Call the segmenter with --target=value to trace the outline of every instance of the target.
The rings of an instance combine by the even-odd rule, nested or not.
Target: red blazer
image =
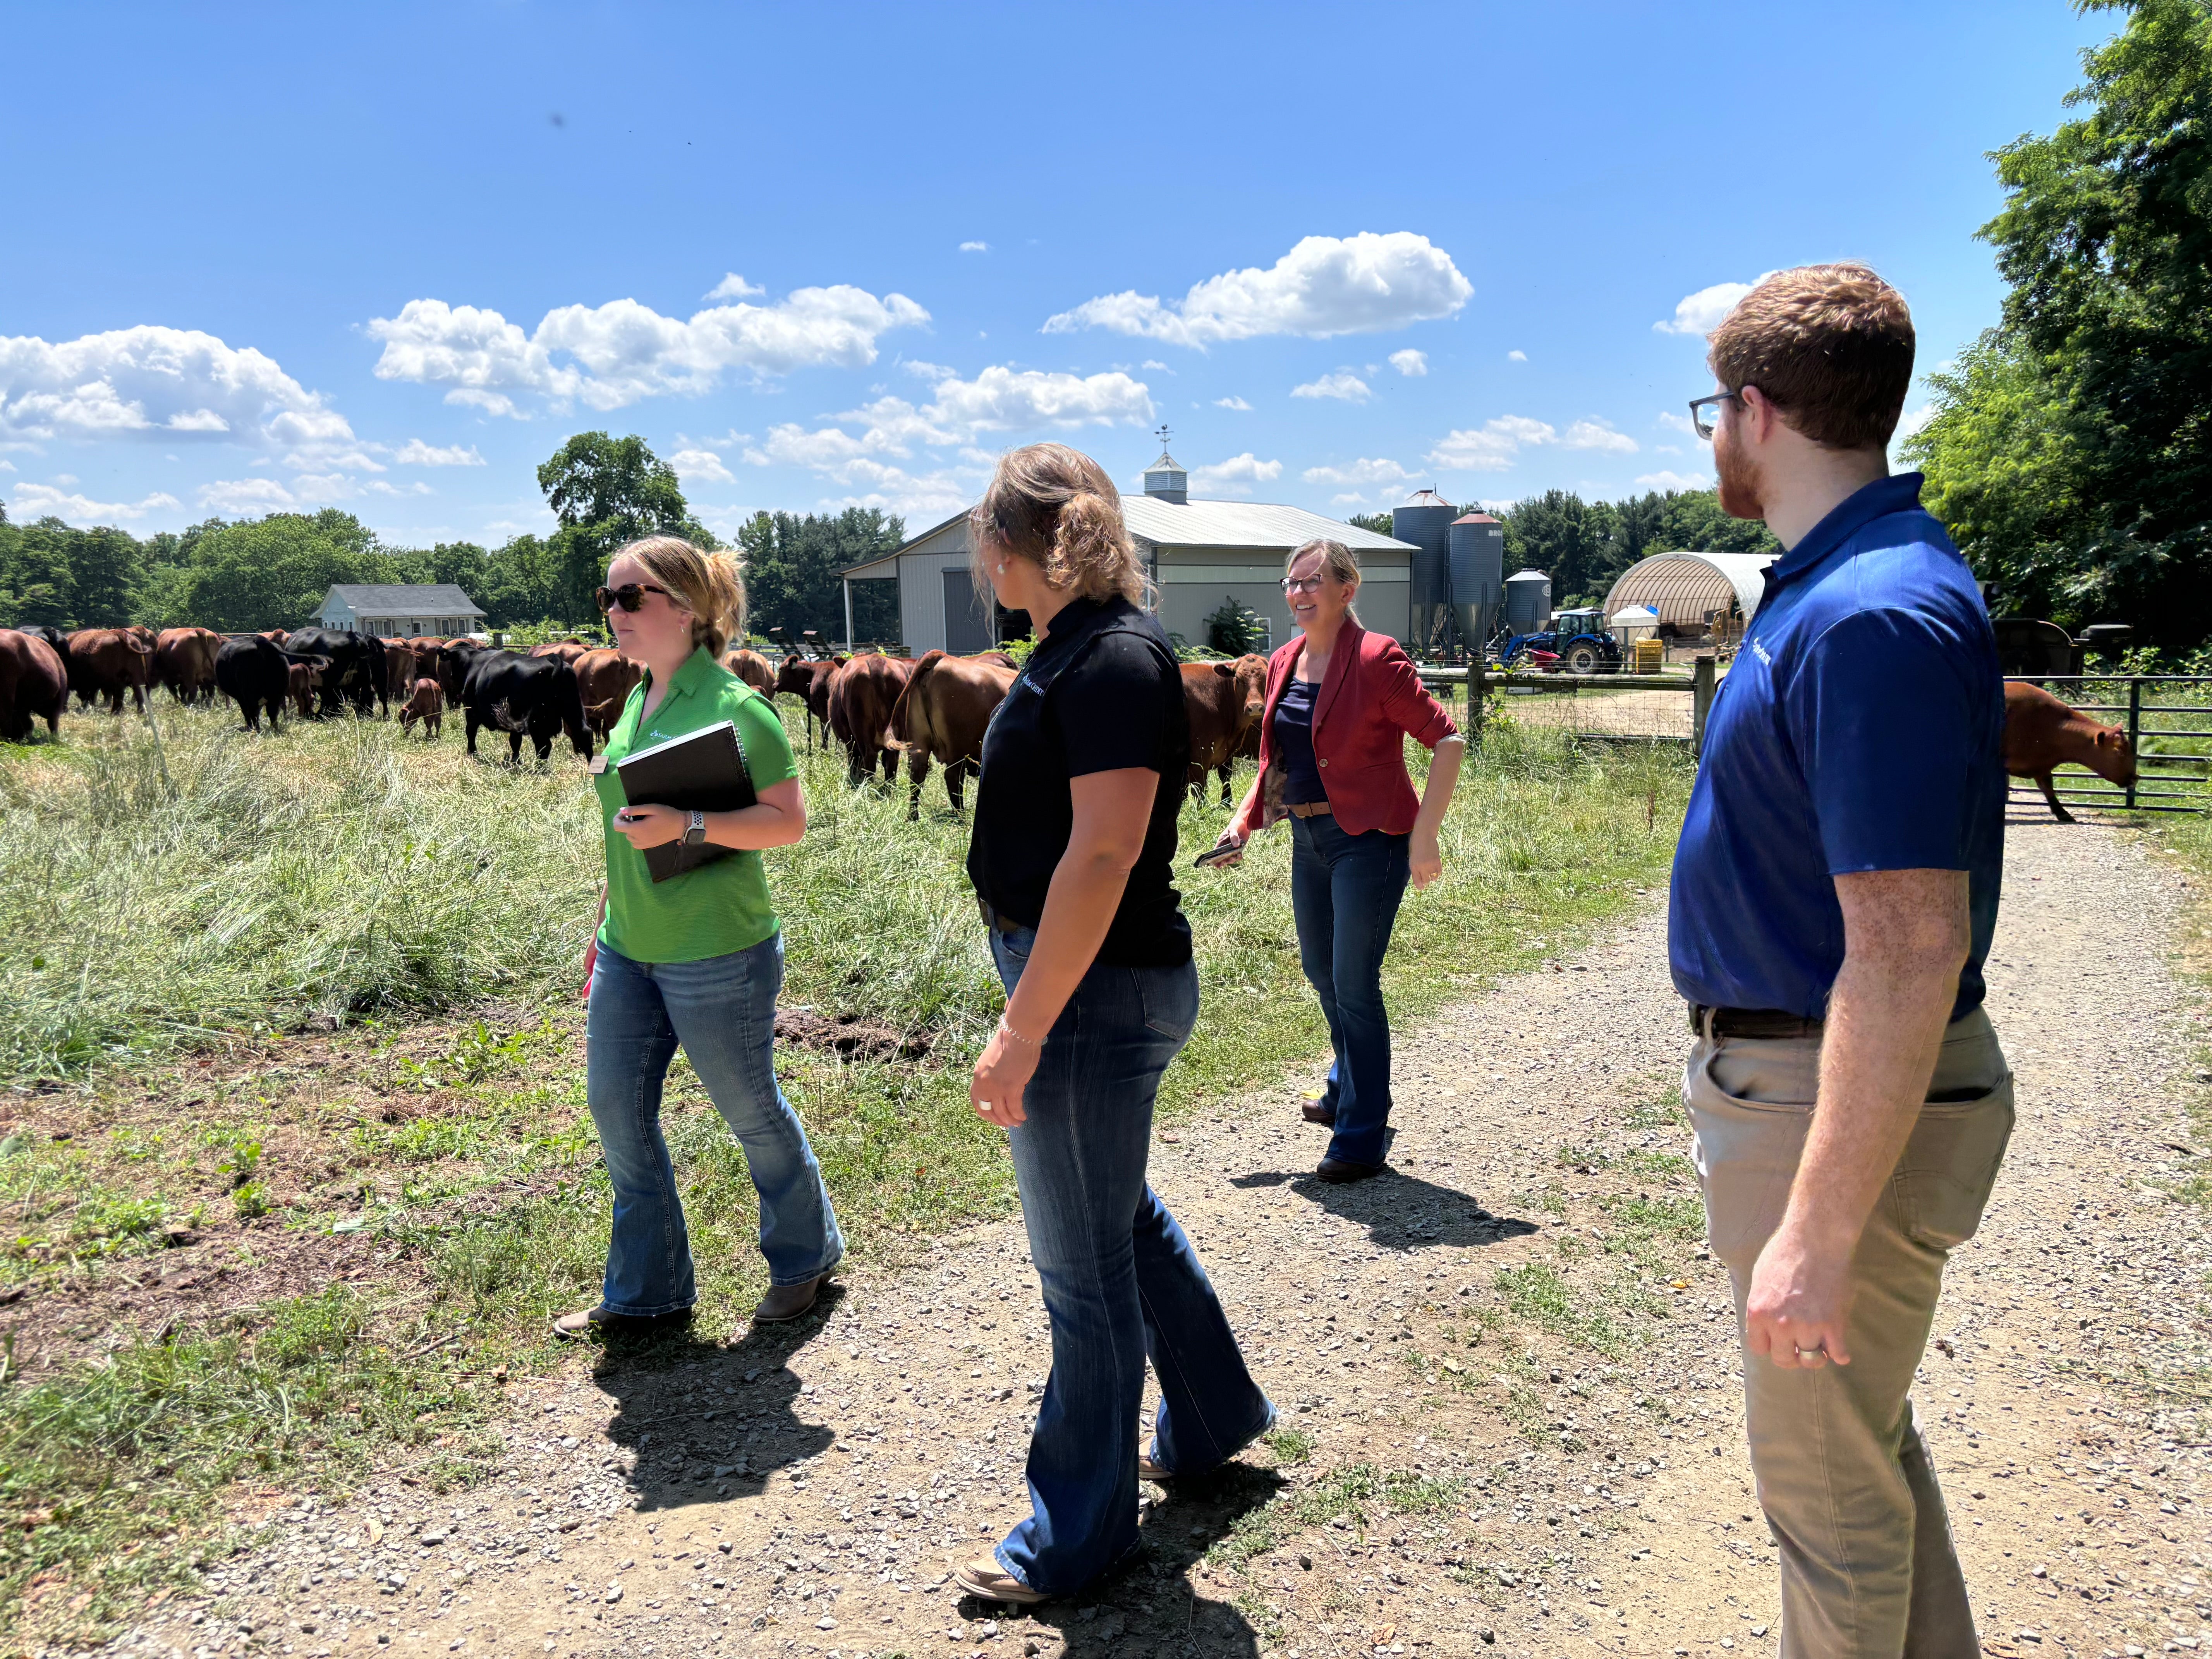
[[[1404,763],[1403,740],[1409,736],[1430,750],[1458,730],[1448,713],[1422,684],[1413,662],[1394,638],[1366,630],[1347,616],[1333,650],[1315,702],[1313,742],[1323,787],[1339,825],[1349,835],[1380,829],[1395,836],[1410,833],[1420,805]],[[1262,781],[1280,762],[1274,745],[1274,714],[1305,645],[1303,634],[1297,633],[1269,659],[1260,757]],[[1279,806],[1262,809],[1268,823],[1282,815]]]

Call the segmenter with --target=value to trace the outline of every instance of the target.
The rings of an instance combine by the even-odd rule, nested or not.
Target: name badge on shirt
[[[607,760],[605,755],[602,754],[592,757],[587,766],[587,773],[595,776],[603,775],[607,769]]]

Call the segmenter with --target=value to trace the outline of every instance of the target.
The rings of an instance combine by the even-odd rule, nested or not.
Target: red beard
[[[1764,520],[1763,481],[1755,465],[1740,457],[1734,447],[1725,437],[1719,437],[1714,446],[1718,502],[1723,511],[1733,518],[1753,520]]]

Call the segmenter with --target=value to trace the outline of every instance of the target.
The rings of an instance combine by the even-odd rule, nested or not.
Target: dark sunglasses
[[[635,613],[641,607],[644,593],[652,592],[672,598],[668,590],[652,584],[629,583],[615,589],[602,586],[595,590],[594,597],[599,610],[604,614],[610,611],[618,604],[624,611]]]
[[[1690,401],[1688,405],[1697,435],[1703,439],[1710,440],[1714,436],[1720,405],[1740,402],[1741,392],[1733,392],[1713,394]]]

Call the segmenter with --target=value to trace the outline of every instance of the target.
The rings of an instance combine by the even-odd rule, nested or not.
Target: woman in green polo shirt
[[[630,543],[618,551],[598,597],[622,653],[646,669],[609,738],[594,780],[605,822],[607,876],[599,929],[588,953],[587,1097],[615,1194],[612,1233],[600,1304],[556,1320],[562,1334],[686,1315],[697,1298],[685,1221],[659,1116],[664,1078],[679,1044],[743,1149],[759,1199],[761,1243],[771,1288],[753,1315],[757,1322],[796,1318],[808,1310],[843,1250],[842,1238],[804,1127],[775,1083],[771,1045],[783,963],[781,933],[765,881],[760,849],[796,843],[807,822],[792,752],[773,705],[720,665],[726,643],[743,629],[743,583],[728,554],[708,555],[681,538],[657,536]],[[758,800],[741,811],[702,813],[626,802],[615,764],[635,750],[724,720],[735,726]],[[656,884],[642,850],[682,838],[738,850]]]

